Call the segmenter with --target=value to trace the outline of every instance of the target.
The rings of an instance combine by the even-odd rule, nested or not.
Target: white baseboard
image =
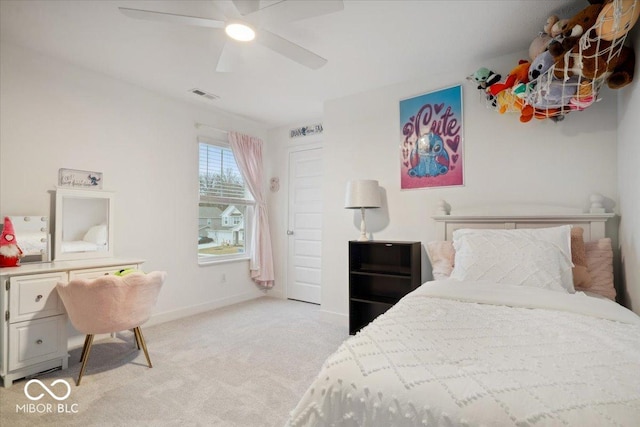
[[[147,327],[191,316],[205,312],[250,300],[260,298],[264,296],[262,293],[248,292],[242,294],[236,295],[202,304],[182,308],[152,315],[148,322],[143,325]],[[85,335],[75,335],[68,338],[68,349],[80,347],[84,344]],[[111,334],[101,334],[95,336],[94,341],[98,341],[104,339],[109,338]]]
[[[86,335],[75,335],[68,338],[68,344],[66,348],[71,349],[83,347]],[[96,342],[110,337],[110,334],[99,334],[94,336],[94,342]]]
[[[154,314],[145,325],[147,327],[191,316],[223,307],[262,297],[264,294],[257,294],[254,292],[249,292],[193,306],[186,307],[162,313]]]
[[[343,314],[329,311],[325,310],[321,310],[320,313],[321,319],[323,320],[340,326],[347,327],[349,326],[349,319],[348,315]]]
[[[270,297],[281,299],[287,299],[282,291],[283,290],[275,290],[269,289],[271,290],[268,290],[266,295]]]

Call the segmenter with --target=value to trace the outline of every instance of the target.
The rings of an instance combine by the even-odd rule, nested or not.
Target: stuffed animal
[[[490,70],[484,67],[480,67],[476,72],[466,78],[478,84],[477,89],[482,90],[486,89],[490,86],[500,81],[502,75],[497,74]]]
[[[496,96],[497,110],[501,115],[508,112],[514,112],[521,111],[522,105],[517,96],[513,91],[509,90],[502,91]]]
[[[500,82],[500,74],[497,74],[485,67],[481,67],[474,73],[469,76],[467,76],[467,80],[470,80],[478,84],[478,89],[485,89],[495,83]]]
[[[144,273],[140,270],[138,270],[134,268],[127,268],[125,269],[121,269],[114,273],[115,276],[125,276],[132,273]]]
[[[631,82],[634,76],[635,56],[632,48],[624,46],[618,47],[612,42],[598,39],[594,29],[592,29],[582,37],[586,38],[584,42],[579,42],[568,54],[561,57],[554,66],[554,74],[556,78],[567,79],[575,75],[594,81],[605,76],[610,88],[617,89],[625,86]]]
[[[544,74],[554,65],[555,61],[553,57],[550,52],[547,50],[537,56],[531,64],[529,68],[528,75],[529,81],[534,81],[539,77]]]
[[[569,105],[569,102],[577,92],[578,86],[578,77],[575,76],[566,81],[556,79],[550,74],[543,74],[540,78],[536,86],[535,90],[530,93],[526,101],[535,108],[541,109],[556,108],[561,108]]]
[[[484,93],[486,101],[493,107],[496,107],[496,101],[495,97],[487,91],[487,88],[496,83],[500,80],[501,76],[500,74],[497,74],[490,70],[484,67],[481,67],[475,72],[471,75],[467,77],[467,79],[477,84],[477,89],[482,91]]]
[[[2,232],[0,236],[0,267],[14,267],[19,266],[20,259],[24,254],[18,245],[16,239],[13,225],[9,217],[5,217]]]
[[[619,89],[629,84],[633,80],[636,60],[635,59],[635,53],[633,49],[627,46],[623,46],[612,69],[612,73],[607,78],[607,84],[610,89]]]
[[[579,12],[573,17],[564,21],[560,24],[556,23],[557,27],[554,32],[561,31],[557,38],[548,44],[548,49],[556,60],[565,53],[571,50],[578,42],[581,36],[595,25],[603,6],[602,4],[591,4]]]
[[[528,82],[528,74],[530,62],[525,60],[520,60],[518,65],[511,70],[507,76],[504,83],[496,83],[488,87],[488,92],[495,96],[502,91],[509,89],[513,87],[519,83],[524,83]]]
[[[618,2],[607,1],[599,14],[598,21],[596,28],[596,33],[601,40],[612,41],[627,34],[630,29],[635,25],[640,15],[640,4],[635,0],[618,0]]]
[[[559,18],[555,15],[551,15],[547,20],[542,32],[532,41],[529,47],[529,58],[532,62],[539,55],[547,49],[549,44],[553,39],[552,32],[553,25],[558,22]]]
[[[625,0],[606,0],[600,5],[592,5],[588,8],[601,7],[594,26],[579,38],[579,42],[566,54],[556,57],[557,61],[555,66],[554,75],[558,78],[566,79],[576,74],[591,81],[606,76],[609,87],[616,89],[629,84],[633,79],[635,63],[633,51],[629,48],[620,46],[621,40],[637,21],[637,11],[640,7],[636,2],[629,2]]]
[[[535,118],[539,120],[548,119],[555,121],[560,121],[564,119],[564,115],[568,113],[569,109],[553,108],[544,108],[546,109],[535,108],[528,104],[524,104],[521,111],[520,120],[523,124],[532,120],[531,119]]]
[[[549,33],[553,39],[554,39],[562,35],[562,30],[567,24],[569,20],[568,18],[564,18],[556,21],[552,26],[549,32]]]
[[[576,95],[570,99],[569,103],[569,107],[573,110],[580,111],[585,109],[594,103],[596,99],[594,92],[593,82],[585,80],[579,84]]]

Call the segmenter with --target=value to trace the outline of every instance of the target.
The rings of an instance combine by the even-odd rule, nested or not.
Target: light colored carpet
[[[4,426],[126,426],[282,426],[325,360],[348,335],[347,328],[321,321],[318,306],[299,302],[265,297],[187,318],[142,329],[154,368],[147,367],[143,352],[136,349],[133,334],[128,332],[119,333],[118,337],[94,343],[81,385],[77,387],[75,383],[79,369],[80,348],[70,351],[69,369],[38,376],[47,386],[60,377],[71,384],[71,394],[66,400],[59,402],[47,394],[38,402],[31,402],[24,394],[25,380],[16,381],[9,389],[0,388],[0,423]],[[27,403],[52,404],[53,413],[25,413],[16,408]],[[33,396],[44,391],[35,384],[28,389]],[[66,387],[59,384],[52,388],[63,393]],[[76,413],[60,413],[59,409],[68,410],[77,409]],[[63,402],[67,409],[58,407]]]

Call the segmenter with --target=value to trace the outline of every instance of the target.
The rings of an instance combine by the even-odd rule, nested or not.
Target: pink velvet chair
[[[130,273],[124,276],[107,275],[91,280],[76,279],[66,283],[57,283],[57,290],[65,306],[71,322],[76,329],[86,335],[85,341],[81,356],[82,365],[77,382],[79,386],[83,376],[95,334],[113,333],[129,329],[133,330],[138,349],[143,348],[149,367],[152,367],[144,338],[141,331],[140,326],[148,320],[166,276],[166,272],[153,271],[147,274],[140,272]]]

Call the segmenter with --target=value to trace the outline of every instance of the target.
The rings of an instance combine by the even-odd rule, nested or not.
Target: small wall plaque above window
[[[103,176],[102,172],[97,172],[60,168],[58,176],[58,185],[62,187],[102,189],[103,181]]]

